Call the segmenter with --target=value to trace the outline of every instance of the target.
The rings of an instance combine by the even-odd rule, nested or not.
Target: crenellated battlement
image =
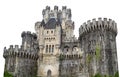
[[[14,45],[16,46],[10,45],[11,46],[7,49],[8,48],[4,47],[4,52],[3,56],[4,58],[9,57],[13,57],[11,56],[17,57],[28,58],[37,60],[38,56],[37,53],[27,52],[26,52],[22,49],[22,45],[20,48],[19,45]]]
[[[35,25],[35,30],[37,31],[40,27],[41,25],[42,27],[41,22],[36,22]]]
[[[82,57],[82,55],[80,54],[60,54],[60,59],[64,60],[65,59],[81,59]]]
[[[4,52],[9,51],[14,52],[12,51],[17,52],[21,49],[19,46],[20,45],[14,45],[16,46],[10,45],[8,49],[5,47],[4,48]]]
[[[111,19],[104,18],[102,19],[103,18],[98,18],[97,22],[96,19],[92,19],[92,20],[93,21],[89,20],[81,25],[79,29],[79,32],[80,36],[86,33],[97,30],[108,30],[113,31],[116,35],[117,33],[117,25],[115,21]]]
[[[38,44],[37,43],[37,35],[34,33],[29,32],[31,31],[26,31],[25,33],[25,31],[21,33],[22,41],[22,46],[24,50],[28,50],[27,49],[29,50],[33,48],[34,50],[34,45]]]
[[[25,31],[27,32],[23,31],[21,34],[21,37],[33,37],[37,38],[37,35],[34,33],[29,32],[31,31]]]
[[[14,45],[16,46],[14,48],[13,45],[10,45],[9,48],[4,47],[4,55],[3,53],[4,58],[8,57],[9,56],[13,56],[15,54],[13,53],[17,53],[20,52],[21,48],[20,49],[18,45]]]
[[[46,24],[47,22],[50,18],[54,18],[62,20],[64,19],[65,20],[71,20],[71,9],[67,9],[67,7],[66,6],[62,6],[62,10],[63,11],[59,10],[58,6],[54,6],[54,10],[51,10],[49,6],[46,6],[45,10],[44,8],[42,12],[44,21],[45,21]]]
[[[26,31],[25,33],[25,31],[21,33],[22,40],[22,44],[19,48],[19,45],[14,45],[16,46],[10,45],[9,48],[4,47],[4,55],[3,53],[4,58],[12,56],[25,57],[30,58],[34,58],[38,57],[37,54],[37,49],[38,51],[37,46],[38,48],[37,44],[36,39],[37,41],[37,35],[34,33],[29,32],[31,31]]]

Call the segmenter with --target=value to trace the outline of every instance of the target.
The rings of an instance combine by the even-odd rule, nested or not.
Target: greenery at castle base
[[[115,77],[119,77],[119,72],[116,72],[114,76]]]
[[[104,76],[98,73],[91,77],[119,77],[119,72],[116,72],[114,76],[112,76],[104,75]]]
[[[13,77],[13,75],[7,71],[4,72],[4,77]]]
[[[96,74],[95,75],[94,77],[103,77],[98,73]]]

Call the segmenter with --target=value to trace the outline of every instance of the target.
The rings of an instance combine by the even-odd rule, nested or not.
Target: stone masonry
[[[105,18],[92,19],[92,21],[89,20],[81,25],[79,29],[79,36],[80,37],[76,38],[73,32],[74,30],[74,23],[71,19],[72,15],[71,13],[71,9],[67,9],[67,7],[63,5],[62,10],[58,10],[58,6],[54,6],[54,10],[51,10],[49,6],[45,6],[47,7],[42,11],[43,19],[42,21],[39,21],[35,23],[35,29],[36,33],[31,33],[30,31],[24,32],[23,31],[21,35],[22,39],[22,44],[20,48],[18,45],[13,46],[11,44],[9,48],[6,48],[5,46],[3,56],[5,59],[5,67],[4,71],[8,71],[9,73],[13,74],[14,77],[90,77],[98,73],[102,74],[103,75],[114,75],[118,70],[118,64],[117,55],[116,44],[117,26],[116,22],[114,20]]]

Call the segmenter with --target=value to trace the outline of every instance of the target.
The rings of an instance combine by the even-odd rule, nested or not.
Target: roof
[[[44,26],[45,29],[55,29],[58,24],[60,24],[60,23],[59,19],[57,22],[55,18],[52,18],[50,19],[49,20]]]

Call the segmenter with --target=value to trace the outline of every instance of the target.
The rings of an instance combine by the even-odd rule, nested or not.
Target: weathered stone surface
[[[77,39],[74,35],[73,33],[74,29],[74,23],[71,19],[71,9],[67,9],[66,5],[62,7],[62,11],[57,8],[59,7],[55,5],[54,10],[51,10],[49,6],[45,6],[47,7],[42,12],[43,16],[43,20],[40,22],[36,22],[35,25],[35,29],[36,33],[31,33],[30,31],[24,32],[23,31],[21,35],[22,39],[22,44],[20,48],[17,44],[14,48],[12,44],[8,50],[5,46],[3,56],[5,59],[5,71],[7,71],[11,73],[16,77],[68,77],[90,77],[96,74],[97,73],[99,73],[103,75],[114,75],[118,70],[118,63],[117,56],[116,43],[117,27],[116,22],[110,19],[108,20],[107,18],[101,19],[103,18],[98,18],[98,22],[96,19],[92,19],[92,21],[88,20],[87,23],[82,23],[84,24],[80,26],[79,31],[79,38]]]

